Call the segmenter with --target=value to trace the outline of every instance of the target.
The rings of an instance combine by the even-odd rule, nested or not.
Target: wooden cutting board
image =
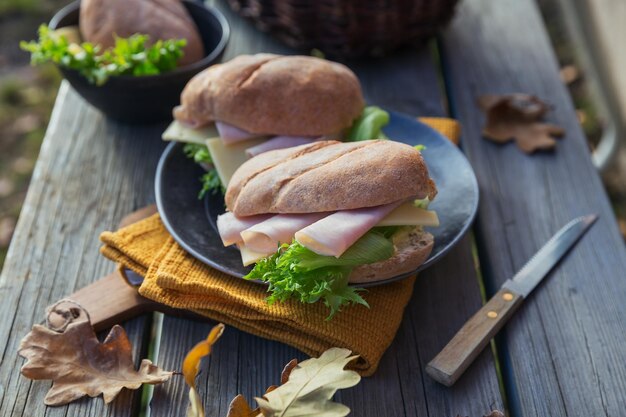
[[[97,332],[135,317],[141,314],[158,311],[174,315],[197,319],[202,319],[202,317],[186,310],[174,309],[141,296],[138,292],[137,287],[131,285],[116,271],[73,293],[65,298],[74,301],[86,309],[90,316],[92,324]],[[119,227],[123,227],[148,217],[157,212],[156,206],[151,205],[130,214],[121,220]]]

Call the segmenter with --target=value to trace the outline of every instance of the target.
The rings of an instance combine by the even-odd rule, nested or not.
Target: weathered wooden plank
[[[477,174],[482,195],[478,223],[481,263],[487,273],[491,292],[514,273],[557,229],[575,216],[595,212],[600,214],[600,220],[552,275],[529,298],[505,328],[504,339],[505,378],[513,416],[616,416],[624,414],[623,406],[626,402],[626,368],[624,361],[626,303],[626,283],[623,279],[626,268],[626,251],[600,180],[590,161],[586,144],[569,97],[558,76],[556,61],[536,6],[532,0],[467,0],[462,3],[456,20],[443,39],[445,65],[451,100],[456,116],[462,121],[464,130],[464,148]],[[482,116],[474,102],[481,93],[507,93],[516,91],[536,94],[552,104],[555,109],[548,119],[564,127],[567,133],[555,152],[528,157],[513,145],[499,146],[480,139]]]
[[[491,352],[485,352],[457,385],[452,390],[439,385],[423,374],[425,365],[471,314],[480,307],[481,303],[468,238],[442,262],[420,275],[416,285],[415,292],[396,340],[384,357],[377,374],[364,380],[356,387],[338,394],[338,399],[352,408],[352,415],[361,416],[481,416],[493,408],[502,408]],[[211,356],[202,367],[199,388],[204,396],[208,415],[225,415],[229,401],[240,392],[253,403],[252,397],[262,394],[267,386],[278,383],[280,370],[292,357],[303,359],[303,354],[287,346],[255,337],[229,327]],[[443,108],[435,70],[427,50],[403,52],[385,59],[349,63],[361,78],[368,101],[414,115],[442,115]],[[185,352],[208,333],[212,324],[193,323],[165,316],[160,351],[157,362],[170,369],[179,369]],[[231,23],[233,36],[226,52],[225,60],[242,53],[269,52],[293,53],[252,28],[249,24],[227,10],[219,3]],[[151,406],[155,416],[178,416],[187,400],[187,391],[182,378],[156,388]]]
[[[76,415],[87,416],[134,416],[139,397],[138,393],[124,392],[112,406],[104,407],[102,400],[82,400],[67,407],[47,408],[42,403],[50,382],[31,382],[20,375],[19,369],[24,361],[16,355],[19,342],[33,324],[43,321],[46,306],[111,271],[114,266],[99,255],[98,232],[114,227],[124,215],[153,200],[152,179],[158,157],[163,147],[159,137],[162,126],[133,128],[109,122],[74,93],[67,84],[63,83],[7,259],[0,280],[0,359],[0,416]],[[134,345],[136,357],[145,350],[144,337],[150,320],[139,318],[125,324]]]

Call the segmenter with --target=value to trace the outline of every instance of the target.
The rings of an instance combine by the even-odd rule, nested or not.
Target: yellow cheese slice
[[[237,246],[241,252],[241,256],[243,264],[243,266],[247,266],[255,263],[258,261],[271,255],[271,253],[267,254],[268,253],[262,253],[256,252],[243,245],[239,244]]]
[[[245,152],[249,148],[258,144],[266,140],[265,138],[258,138],[236,143],[225,146],[220,138],[213,138],[205,141],[210,153],[216,170],[224,187],[227,187],[232,176],[239,166],[249,159]]]
[[[401,205],[395,209],[376,225],[378,226],[430,226],[434,227],[439,226],[439,220],[435,211],[427,210],[417,207],[413,203],[409,202]]]
[[[173,141],[187,143],[192,143],[202,145],[204,145],[206,140],[210,138],[220,138],[217,130],[213,124],[205,127],[194,129],[185,126],[175,120],[167,128],[162,135],[162,139],[166,141]]]

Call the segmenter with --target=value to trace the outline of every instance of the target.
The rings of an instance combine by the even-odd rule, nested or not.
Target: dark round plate
[[[221,195],[212,195],[202,200],[197,198],[200,187],[199,179],[203,173],[203,169],[184,156],[181,143],[172,143],[165,150],[159,162],[156,175],[156,198],[158,209],[165,226],[177,242],[194,257],[207,264],[234,277],[241,277],[249,272],[252,267],[243,267],[239,252],[236,248],[223,246],[217,230],[215,220],[218,214],[224,213],[224,203]],[[469,163],[459,149],[436,131],[411,117],[390,111],[391,119],[384,131],[389,138],[412,145],[421,144],[427,146],[423,153],[431,176],[437,184],[438,195],[429,207],[438,212],[441,226],[426,229],[434,235],[435,243],[430,257],[417,271],[422,270],[434,264],[458,242],[468,229],[476,214],[478,203],[478,188],[476,179]],[[365,284],[357,284],[362,287],[381,284],[404,278],[416,271],[392,278]]]

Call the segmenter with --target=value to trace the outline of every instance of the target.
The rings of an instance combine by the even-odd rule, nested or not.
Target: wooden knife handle
[[[429,362],[426,368],[427,374],[437,381],[447,386],[452,386],[509,318],[517,309],[523,300],[522,296],[506,288],[502,288],[461,328],[453,338],[435,358]]]

